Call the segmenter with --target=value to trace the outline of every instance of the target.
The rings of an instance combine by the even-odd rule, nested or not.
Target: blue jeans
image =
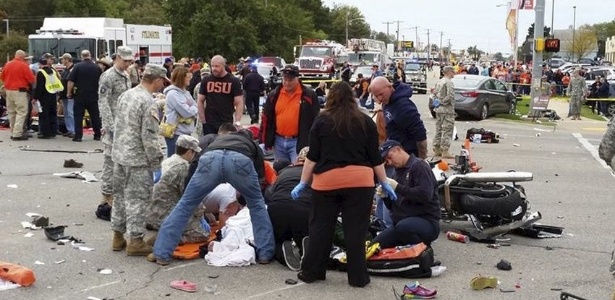
[[[169,157],[175,154],[176,147],[176,143],[179,136],[180,135],[175,135],[171,138],[166,138],[165,136],[165,140],[167,148],[167,157]]]
[[[432,241],[436,240],[440,232],[439,222],[420,217],[408,217],[401,220],[396,224],[382,231],[374,240],[374,242],[378,242],[382,248],[389,248],[393,247],[420,243],[421,242],[430,245]]]
[[[376,210],[375,214],[379,219],[383,221],[386,227],[387,228],[391,227],[392,223],[392,222],[389,209],[385,206],[383,201],[380,197],[376,196],[375,195],[376,201]]]
[[[163,222],[159,230],[154,247],[154,254],[158,259],[170,260],[173,252],[181,239],[182,233],[194,211],[205,197],[217,186],[222,183],[228,182],[240,192],[246,200],[251,219],[257,256],[259,260],[273,260],[275,252],[275,247],[273,230],[261,191],[257,174],[251,159],[240,153],[229,150],[214,150],[205,153],[200,159],[197,169],[188,184],[180,200]]]
[[[295,163],[298,155],[296,147],[297,143],[297,137],[291,138],[286,138],[280,135],[276,135],[274,145],[274,160],[278,161],[282,160],[286,160],[292,162],[290,163]]]
[[[73,109],[74,103],[74,99],[62,99],[63,103],[63,112],[65,125],[68,133],[73,133],[74,135],[75,129],[74,113]]]

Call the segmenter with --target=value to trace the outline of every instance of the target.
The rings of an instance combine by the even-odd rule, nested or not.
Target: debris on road
[[[73,153],[71,154],[82,153],[88,154],[93,153],[103,153],[103,149],[95,149],[90,151],[86,150],[71,150],[51,149],[36,149],[32,148],[29,146],[19,146],[18,148],[21,150],[25,151],[40,152],[47,152],[68,153]]]
[[[56,264],[61,264],[67,261],[65,260],[60,260],[58,261],[53,262]]]
[[[98,272],[103,275],[108,275],[112,274],[112,270],[110,269],[99,269]]]
[[[32,224],[40,228],[41,227],[45,227],[49,226],[49,218],[41,215],[39,216],[34,216],[33,219]]]
[[[29,238],[33,236],[33,233],[29,232],[25,234],[24,237]]]
[[[0,261],[0,280],[8,281],[25,287],[31,286],[36,280],[34,273],[32,270],[23,266],[7,262]]]
[[[501,270],[508,271],[512,270],[512,266],[511,263],[506,260],[503,259],[496,265],[497,269]]]
[[[14,188],[14,189],[18,188],[18,185],[16,184],[9,184],[8,183],[7,188]]]
[[[513,146],[516,147],[520,147],[520,144],[516,143],[514,143]]]
[[[286,278],[285,283],[289,285],[294,285],[298,283],[297,280],[291,279],[287,279]]]
[[[30,222],[24,221],[22,221],[21,224],[23,229],[26,229],[37,230],[42,228],[35,225]]]
[[[64,239],[68,239],[69,237],[64,235],[64,228],[67,226],[57,226],[55,227],[47,227],[44,229],[46,237],[49,239],[53,241],[58,241]]]
[[[194,283],[183,280],[175,280],[170,283],[171,287],[175,289],[187,292],[196,292],[196,284]],[[213,291],[207,289],[207,285],[205,289],[207,292],[213,293],[217,289],[217,285],[213,285]]]
[[[77,162],[76,160],[72,159],[67,159],[69,160],[65,160],[63,166],[65,168],[81,168],[83,167],[83,163]]]
[[[97,182],[99,181],[96,178],[93,173],[85,171],[74,171],[76,172],[62,173],[53,173],[54,176],[59,176],[63,178],[71,178],[82,179],[84,183]]]
[[[40,261],[35,261],[34,264],[39,265],[45,265],[45,263]]]
[[[21,285],[13,283],[9,281],[7,281],[0,279],[0,291],[1,291],[18,288],[22,286]]]

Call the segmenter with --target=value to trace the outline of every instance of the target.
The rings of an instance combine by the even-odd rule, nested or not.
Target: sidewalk
[[[607,123],[607,119],[603,117],[605,120],[595,120],[587,118],[583,118],[582,120],[572,120],[568,118],[569,103],[567,101],[559,100],[550,100],[548,108],[553,110],[562,118],[558,122],[557,128],[567,130],[571,132],[594,131],[599,131],[606,130]]]

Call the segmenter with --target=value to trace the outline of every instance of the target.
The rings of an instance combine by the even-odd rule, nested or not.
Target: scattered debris
[[[541,133],[535,133],[537,134],[534,136],[539,137],[541,136]]]
[[[550,130],[543,129],[539,128],[532,128],[536,131],[543,132],[549,132]]]
[[[29,232],[25,234],[24,237],[29,238],[33,236],[33,233]]]
[[[520,147],[520,144],[516,143],[514,143],[513,146],[516,147]]]
[[[298,283],[297,280],[291,279],[287,279],[286,278],[285,283],[289,285],[294,285]]]
[[[170,283],[170,286],[175,289],[187,292],[196,292],[196,284],[194,283],[182,280],[175,280]],[[209,290],[207,290],[207,285],[205,289],[208,292],[213,293],[217,289],[217,285],[213,285],[213,291]]]
[[[42,217],[43,215],[36,213],[26,213],[26,217],[27,216],[31,218],[36,217]]]
[[[502,259],[496,266],[498,270],[503,270],[507,271],[512,270],[512,266],[511,263],[506,260]]]
[[[208,278],[215,279],[219,277],[218,275],[209,275]]]
[[[98,272],[103,275],[108,275],[112,274],[112,270],[110,269],[99,269]]]
[[[16,184],[9,184],[8,183],[7,188],[16,188],[14,189],[18,188],[18,185]]]
[[[21,224],[23,229],[26,229],[37,230],[42,228],[35,225],[30,222],[24,221],[22,221]]]
[[[80,163],[73,159],[67,159],[69,160],[65,160],[63,166],[65,168],[81,168],[83,167],[83,163]]]
[[[549,290],[554,291],[561,291],[564,289],[560,288],[552,288]]]
[[[557,216],[558,219],[562,219],[565,217],[563,216]]]
[[[70,178],[83,179],[83,182],[89,183],[90,182],[98,182],[98,181],[95,176],[91,172],[83,171],[74,171],[76,172],[64,173],[53,173],[54,176],[59,176],[63,178]]]
[[[34,264],[39,265],[45,265],[45,263],[40,261],[35,261]]]
[[[218,291],[217,293],[218,285],[216,284],[212,285],[205,285],[204,290],[205,291],[212,294],[217,295],[220,293]]]
[[[61,264],[67,261],[65,260],[59,260],[61,261],[56,261],[53,263],[57,264]]]
[[[501,244],[490,244],[486,246],[488,247],[486,248],[499,249],[500,245]]]
[[[66,239],[69,237],[64,235],[64,228],[67,226],[57,226],[55,227],[47,227],[44,229],[46,237],[49,239],[53,241],[58,241],[62,239]]]
[[[45,227],[49,226],[49,218],[41,215],[42,216],[35,216],[34,215],[32,224],[33,224],[38,227]]]
[[[82,226],[85,224],[81,223],[73,223],[74,226]]]
[[[500,291],[504,293],[512,293],[517,291],[515,289],[501,288],[500,287]]]
[[[72,154],[79,153],[84,153],[88,154],[93,153],[103,153],[103,149],[95,149],[91,151],[81,150],[71,150],[51,149],[52,150],[44,149],[34,149],[29,147],[31,146],[20,146],[19,149],[24,151],[41,152],[48,152],[69,153],[74,153]]]
[[[18,288],[22,286],[21,285],[13,283],[14,282],[8,281],[7,281],[0,279],[0,291],[1,291]]]

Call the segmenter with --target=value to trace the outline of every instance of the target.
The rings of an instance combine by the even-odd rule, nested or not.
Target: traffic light
[[[543,52],[545,49],[545,40],[541,38],[537,38],[539,39],[536,39],[534,45],[536,53],[537,52]]]
[[[547,52],[551,52],[555,53],[560,51],[560,40],[558,39],[546,39],[545,42],[545,51]]]

